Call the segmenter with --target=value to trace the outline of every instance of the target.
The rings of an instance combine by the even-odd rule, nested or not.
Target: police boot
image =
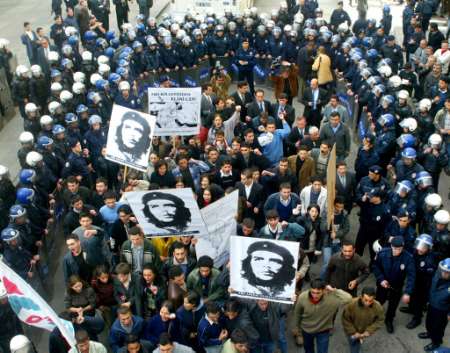
[[[400,307],[399,311],[403,313],[412,314],[413,312],[409,306],[403,306],[405,307]]]
[[[428,352],[430,351],[434,351],[440,347],[440,344],[432,343],[429,344],[424,347],[424,350]]]
[[[394,333],[394,329],[393,322],[391,321],[385,321],[385,324],[387,332],[390,334]]]
[[[430,336],[428,332],[422,332],[418,334],[418,338],[422,339],[426,339],[430,338]]]
[[[406,326],[406,328],[411,329],[413,329],[417,327],[421,324],[421,319],[417,318],[413,318]]]

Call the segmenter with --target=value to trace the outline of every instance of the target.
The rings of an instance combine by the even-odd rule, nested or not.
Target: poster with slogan
[[[230,277],[230,287],[233,291],[231,295],[245,298],[260,299],[283,303],[293,303],[295,292],[296,277],[299,249],[299,243],[295,242],[256,238],[240,236],[232,236],[231,241],[230,256],[231,260]]]
[[[125,193],[125,199],[129,204],[134,214],[147,237],[167,236],[197,236],[201,234],[205,234],[207,230],[191,188],[181,188],[179,189],[163,189],[157,190],[129,192]]]
[[[208,232],[197,236],[196,253],[198,258],[204,255],[210,256],[214,261],[215,267],[220,267],[226,263],[229,259],[230,239],[230,235],[235,235],[237,226],[236,217],[238,210],[238,191],[236,190],[231,193],[223,197],[200,210],[202,216],[207,228]]]
[[[175,135],[182,136],[197,135],[200,129],[201,87],[194,88],[148,88],[148,94],[149,114],[156,116],[156,127],[155,136],[170,136]]]
[[[107,140],[106,153],[106,159],[144,172],[147,169],[152,140],[155,130],[155,126],[156,120],[154,116],[147,114],[118,105],[113,105]]]

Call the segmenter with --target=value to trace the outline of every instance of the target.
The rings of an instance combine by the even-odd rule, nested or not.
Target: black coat
[[[350,208],[351,209],[354,199],[355,201],[355,197],[356,187],[357,185],[355,177],[355,173],[351,172],[347,172],[346,175],[345,179],[346,184],[342,185],[340,178],[336,175],[336,195],[344,197],[345,201],[345,207],[346,209]]]
[[[259,105],[255,102],[257,101],[254,101],[248,105],[247,110],[247,115],[251,117],[252,118],[259,116],[261,112],[259,108]],[[270,102],[266,100],[264,100],[264,111],[268,113],[271,116],[273,116],[273,112],[272,107]]]

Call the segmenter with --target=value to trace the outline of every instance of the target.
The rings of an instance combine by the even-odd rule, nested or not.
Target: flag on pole
[[[334,213],[334,203],[336,192],[335,188],[336,184],[336,144],[334,144],[332,149],[327,168],[327,178],[326,176],[327,184],[327,229],[330,229],[333,221]]]
[[[58,328],[63,336],[69,344],[73,347],[75,346],[74,329],[71,322],[61,319],[43,298],[21,277],[0,259],[0,279],[6,290],[8,295],[8,300],[13,310],[20,320],[26,324],[44,329],[51,332],[54,328]]]

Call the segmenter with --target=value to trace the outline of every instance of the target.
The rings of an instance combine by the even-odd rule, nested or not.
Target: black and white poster
[[[238,191],[236,190],[231,193],[223,197],[200,210],[202,216],[207,228],[208,232],[197,237],[196,251],[197,259],[206,254],[214,260],[214,266],[218,268],[225,264],[229,260],[230,238],[231,235],[236,235],[236,228],[237,226],[236,217],[238,210]]]
[[[145,171],[148,165],[149,156],[151,148],[151,142],[155,129],[155,117],[147,114],[118,105],[114,105],[112,111],[107,140],[106,153],[106,159],[138,170]]]
[[[199,134],[200,129],[200,116],[201,94],[201,87],[194,88],[148,88],[149,114],[156,116],[156,125],[155,136],[165,136],[178,135],[182,136]]]
[[[261,299],[284,303],[293,303],[293,298],[295,294],[295,278],[298,259],[299,247],[299,243],[295,242],[265,239],[239,236],[231,236],[231,251],[230,286],[234,291],[233,295],[246,298]]]
[[[125,193],[125,199],[130,205],[139,224],[143,228],[145,235],[152,237],[160,236],[164,237],[189,235],[198,236],[207,232],[207,230],[191,188],[183,188],[181,189],[167,189],[144,191],[129,192]]]

